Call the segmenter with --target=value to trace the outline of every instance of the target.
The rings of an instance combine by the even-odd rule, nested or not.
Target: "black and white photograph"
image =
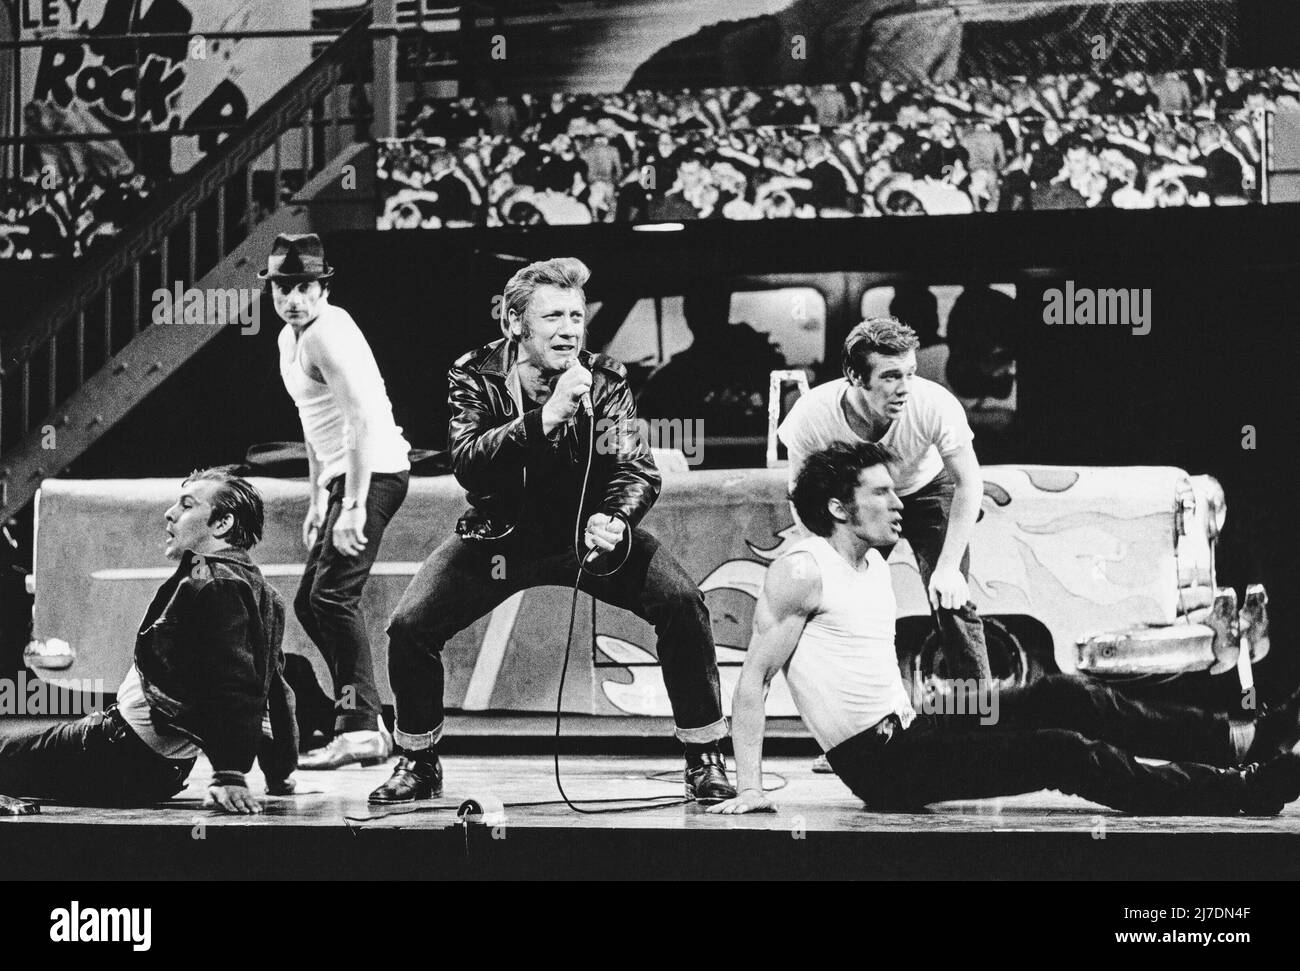
[[[1292,501],[1300,427],[1300,6],[1274,0],[0,0],[0,882],[0,938],[18,946],[101,945],[80,954],[193,953],[217,922],[259,909],[296,932],[257,939],[262,959],[362,954],[405,926],[400,898],[417,882],[867,882],[876,920],[910,943],[938,924],[957,933],[1111,951],[1167,943],[1222,949],[1290,939],[1280,890],[1300,877],[1300,517]]]

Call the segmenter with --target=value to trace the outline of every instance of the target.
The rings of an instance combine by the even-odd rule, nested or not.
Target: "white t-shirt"
[[[123,718],[148,747],[161,756],[171,759],[197,758],[200,753],[199,747],[189,738],[177,732],[171,732],[159,728],[153,723],[149,706],[143,690],[138,669],[133,662],[117,692],[118,709]]]
[[[920,377],[913,377],[910,392],[901,415],[889,426],[880,441],[898,456],[898,462],[889,464],[897,495],[905,496],[917,491],[938,476],[943,469],[943,457],[952,455],[971,443],[974,437],[961,404],[953,394],[939,385]],[[791,483],[809,455],[837,442],[855,443],[862,440],[853,430],[845,417],[843,400],[850,384],[842,378],[819,385],[800,397],[777,431],[788,450]]]
[[[821,582],[821,600],[818,610],[808,618],[785,675],[792,698],[809,731],[825,752],[868,729],[893,713],[906,728],[916,716],[901,677],[895,650],[895,599],[889,567],[877,549],[870,549],[857,568],[848,563],[823,536],[811,536],[793,545],[786,555],[811,553],[818,565]]]

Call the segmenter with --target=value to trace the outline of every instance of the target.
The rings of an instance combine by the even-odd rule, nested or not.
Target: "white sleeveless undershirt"
[[[350,315],[341,308],[327,304],[303,336],[318,328],[335,334],[321,333],[321,338],[335,337],[355,355],[350,375],[367,418],[366,432],[367,464],[371,473],[394,473],[408,470],[410,447],[394,420],[385,384],[367,344]],[[322,487],[347,470],[347,419],[331,387],[307,375],[301,358],[300,341],[287,324],[280,340],[280,369],[283,382],[297,408],[306,440],[320,461],[321,471],[317,484]]]
[[[809,617],[785,673],[794,704],[809,729],[825,752],[895,713],[906,728],[915,716],[898,668],[895,650],[895,600],[889,566],[877,550],[870,549],[856,570],[823,537],[813,535],[792,546],[785,556],[806,553],[815,557],[821,578],[821,602],[818,611]]]

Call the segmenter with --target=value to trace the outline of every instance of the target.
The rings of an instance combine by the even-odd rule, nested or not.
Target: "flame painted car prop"
[[[1243,678],[1268,649],[1264,592],[1251,586],[1239,609],[1233,591],[1215,591],[1214,542],[1224,522],[1224,498],[1214,480],[1166,467],[1088,468],[990,465],[972,545],[971,595],[985,619],[994,673],[1009,683],[1031,679],[1042,671],[1078,671],[1101,677],[1237,671]],[[175,498],[178,480],[47,480],[37,500],[35,642],[28,664],[51,680],[101,679],[112,692],[129,665],[136,626],[158,584],[173,570],[162,557],[162,514]],[[662,496],[643,524],[669,547],[699,584],[710,608],[727,706],[750,636],[753,609],[769,564],[799,538],[785,498],[786,470],[776,468],[665,473]],[[551,586],[519,593],[446,644],[447,707],[464,711],[553,711],[570,601],[565,590]],[[651,628],[631,613],[581,599],[563,708],[578,714],[670,715]],[[413,479],[408,499],[389,528],[364,599],[381,696],[388,702],[385,623],[418,565],[449,533],[464,507],[464,494],[452,477]],[[265,539],[253,554],[271,581],[291,604],[305,554],[298,539],[307,501],[306,482],[258,478],[268,511]],[[918,572],[906,542],[890,558],[898,600],[900,665],[915,684],[943,673]],[[332,694],[328,667],[290,613],[285,650],[308,659],[322,689]],[[771,714],[795,714],[785,683],[778,677],[768,703]]]

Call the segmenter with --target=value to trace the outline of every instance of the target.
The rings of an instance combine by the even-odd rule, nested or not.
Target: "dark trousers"
[[[927,589],[942,550],[955,488],[952,478],[945,470],[929,483],[916,492],[901,498],[903,505],[901,534],[909,543],[916,559],[923,583]],[[989,680],[991,676],[982,621],[974,604],[969,601],[959,609],[939,608],[933,612],[941,638],[949,678]],[[969,581],[969,548],[960,560],[960,572]]]
[[[936,801],[1011,795],[1052,788],[1127,812],[1146,814],[1231,814],[1237,812],[1243,787],[1239,773],[1227,768],[1235,762],[1226,716],[1190,707],[1136,701],[1102,685],[1072,675],[1049,675],[1026,687],[1000,692],[997,724],[980,725],[980,715],[918,715],[910,727],[886,737],[874,731],[864,732],[830,750],[827,757],[837,774],[872,809],[911,809]],[[1147,765],[1134,756],[1175,760],[1163,765]]]
[[[362,602],[363,590],[379,551],[384,531],[406,496],[409,483],[409,472],[373,474],[366,502],[365,549],[355,557],[344,556],[332,546],[332,532],[342,510],[345,476],[337,476],[328,484],[329,500],[326,519],[310,552],[294,603],[295,615],[324,658],[333,676],[337,733],[378,729],[381,710]]]
[[[441,653],[446,641],[518,591],[541,585],[573,586],[579,564],[572,549],[528,535],[520,527],[502,540],[479,542],[452,536],[430,555],[406,589],[389,624],[389,674],[396,701],[398,744],[412,751],[435,745],[442,734],[444,675]],[[680,741],[703,744],[726,736],[709,614],[700,590],[667,549],[648,531],[633,529],[631,550],[627,561],[611,576],[598,578],[584,574],[579,588],[603,602],[629,610],[656,626],[658,654]],[[553,634],[557,642],[567,631],[558,628]]]
[[[0,792],[12,796],[26,796],[93,805],[140,805],[165,800],[183,789],[195,759],[169,760],[152,751],[117,715],[115,706],[107,712],[95,712],[75,722],[64,722],[45,729],[14,721],[0,721]]]

